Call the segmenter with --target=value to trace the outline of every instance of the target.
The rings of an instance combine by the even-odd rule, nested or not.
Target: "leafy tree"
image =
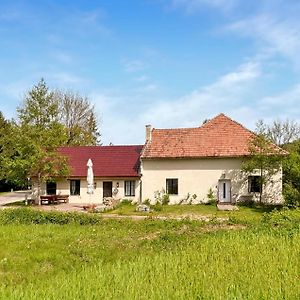
[[[12,121],[9,125],[8,133],[2,138],[0,137],[1,163],[0,177],[17,185],[26,185],[28,177],[34,177],[37,181],[38,199],[39,199],[41,183],[54,178],[67,176],[68,172],[67,163],[65,157],[60,156],[57,150],[59,146],[70,145],[94,145],[99,143],[100,132],[98,131],[96,115],[93,107],[87,99],[71,92],[64,93],[57,91],[51,91],[45,82],[42,78],[33,88],[26,93],[24,100],[21,106],[17,108],[18,117],[17,121]],[[0,127],[7,128],[3,125],[6,122],[2,114],[0,116]],[[2,132],[0,128],[0,135]]]
[[[281,169],[284,151],[272,143],[262,134],[257,134],[259,135],[254,135],[249,144],[249,148],[250,156],[246,158],[243,162],[242,166],[242,170],[250,174],[257,171],[259,172],[259,183],[260,185],[259,200],[262,204],[264,188],[268,182],[270,182],[272,176],[279,172]]]
[[[60,106],[60,120],[61,124],[65,127],[66,131],[67,138],[66,145],[95,145],[100,143],[100,134],[98,128],[98,123],[95,112],[94,106],[92,106],[88,99],[72,92],[66,92],[56,91],[55,96]]]
[[[300,137],[300,125],[294,121],[286,120],[287,121],[276,120],[271,123],[271,125],[267,125],[262,119],[257,122],[257,129],[260,134],[262,134],[276,144],[283,147],[284,149],[288,151],[289,155],[287,155],[283,161],[283,193],[285,200],[286,204],[290,206],[300,206]]]
[[[8,147],[13,148],[13,146],[10,141],[10,137],[13,133],[13,123],[10,121],[5,119],[2,112],[0,112],[0,179],[1,177],[0,184],[0,190],[3,191],[10,190],[11,188],[18,187],[18,185],[14,185],[13,183],[7,181],[6,178],[6,171],[4,167],[5,156],[6,150]]]
[[[298,140],[284,146],[284,147],[289,153],[288,157],[284,160],[283,167],[283,192],[285,200],[287,205],[295,207],[300,205],[300,140]]]
[[[5,169],[6,179],[19,184],[25,183],[28,177],[33,177],[37,179],[37,198],[39,201],[41,183],[56,177],[60,177],[67,176],[68,170],[66,159],[58,154],[57,148],[66,143],[66,136],[64,126],[58,122],[59,105],[53,94],[48,88],[43,78],[39,83],[30,90],[25,97],[23,105],[17,109],[18,115],[18,122],[14,122],[11,135],[3,156],[3,168]]]
[[[0,112],[0,153],[2,153],[5,146],[7,142],[7,138],[11,133],[11,125],[12,125],[10,121],[6,120],[1,111]],[[1,156],[0,158],[1,160]]]

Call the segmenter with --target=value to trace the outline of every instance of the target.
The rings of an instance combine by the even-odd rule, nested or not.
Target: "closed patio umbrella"
[[[87,193],[91,195],[92,194],[94,193],[94,179],[93,168],[93,164],[91,159],[89,159],[87,163]]]

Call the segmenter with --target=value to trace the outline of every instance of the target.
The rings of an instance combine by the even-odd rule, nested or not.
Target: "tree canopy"
[[[290,206],[300,206],[300,124],[292,120],[284,120],[286,121],[278,120],[274,120],[271,124],[267,124],[262,120],[257,121],[257,132],[262,135],[267,139],[287,150],[289,154],[286,156],[282,162],[283,174],[283,193],[285,200],[286,204]]]
[[[283,152],[262,134],[256,134],[251,140],[249,144],[249,148],[250,156],[244,159],[242,166],[242,170],[247,173],[251,174],[258,171],[260,188],[259,197],[261,203],[263,200],[264,190],[264,186],[271,180],[272,176],[281,170],[283,157]]]
[[[13,120],[9,122],[5,120],[2,114],[0,116],[0,125],[2,125],[0,132],[1,166],[1,178],[19,185],[26,185],[28,176],[36,178],[39,186],[44,182],[54,178],[67,176],[69,172],[67,162],[65,157],[60,156],[57,150],[59,146],[72,145],[94,145],[99,143],[100,132],[99,134],[94,108],[87,99],[71,92],[65,93],[50,90],[45,82],[42,78],[33,88],[26,93],[23,103],[17,109],[17,120]]]
[[[100,133],[98,129],[98,124],[94,106],[92,106],[87,98],[69,91],[68,92],[56,91],[55,94],[55,98],[59,104],[59,121],[64,127],[66,131],[66,145],[94,145],[99,144],[100,140]]]

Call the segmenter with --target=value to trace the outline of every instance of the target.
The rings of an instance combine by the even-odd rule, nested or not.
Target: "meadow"
[[[246,214],[247,208],[240,217],[235,217],[237,212],[231,213],[228,221],[220,223],[214,219],[210,222],[192,221],[188,219],[180,220],[156,220],[152,218],[143,221],[103,219],[100,214],[53,213],[40,212],[24,208],[18,209],[6,209],[0,212],[0,299],[300,299],[300,210],[284,210],[265,213],[256,211],[256,217],[252,223],[246,218],[244,223],[242,216]]]

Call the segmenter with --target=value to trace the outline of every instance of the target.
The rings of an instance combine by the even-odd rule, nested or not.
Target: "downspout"
[[[260,204],[262,204],[262,200],[263,186],[263,169],[261,165],[260,174]]]
[[[140,185],[140,191],[139,200],[139,204],[142,204],[142,181],[141,178],[139,183]]]

